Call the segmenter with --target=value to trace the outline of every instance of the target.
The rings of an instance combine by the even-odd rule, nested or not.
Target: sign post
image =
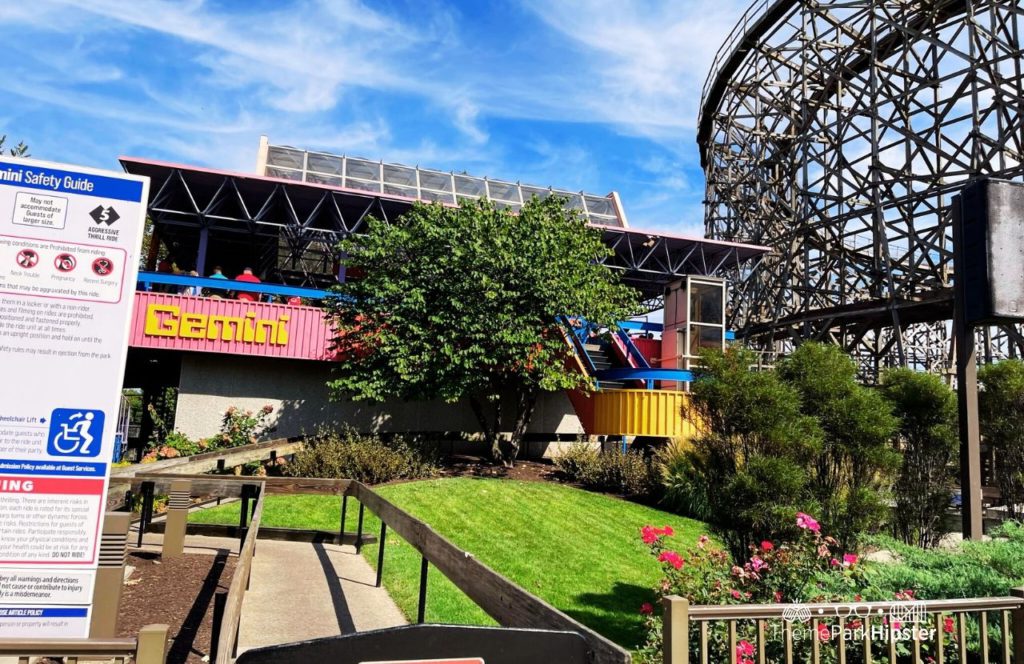
[[[126,357],[128,331],[148,196],[148,178],[30,160],[0,158],[0,364],[4,370],[0,386],[0,638],[87,638],[99,554],[99,543]]]

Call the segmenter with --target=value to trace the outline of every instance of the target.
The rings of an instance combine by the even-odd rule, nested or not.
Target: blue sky
[[[703,181],[694,137],[700,90],[714,52],[746,5],[746,0],[530,0],[442,2],[431,0],[178,1],[136,0],[37,0],[0,4],[0,87],[6,95],[0,110],[0,134],[27,141],[36,158],[112,168],[121,154],[252,172],[260,134],[280,144],[597,193],[619,190],[632,226],[701,235]]]

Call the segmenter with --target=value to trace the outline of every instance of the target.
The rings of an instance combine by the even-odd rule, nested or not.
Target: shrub
[[[1011,517],[1017,520],[1024,518],[1024,416],[1024,362],[1017,360],[1006,360],[1001,362],[984,366],[978,371],[981,431],[987,441],[995,449],[997,461],[996,481],[1000,489],[1003,504],[1007,506]]]
[[[340,432],[320,432],[303,448],[285,468],[285,473],[291,476],[348,479],[374,484],[400,479],[417,479],[431,477],[437,474],[438,470],[431,455],[421,447],[415,447],[402,439],[385,440],[373,435],[361,435],[349,428]]]
[[[706,458],[700,455],[691,444],[678,440],[674,440],[654,453],[654,463],[663,493],[662,504],[672,511],[699,520],[706,521],[711,518],[709,498],[703,469],[706,465]]]
[[[955,395],[939,376],[906,369],[894,369],[883,374],[881,385],[883,393],[893,405],[900,423],[899,443],[903,451],[902,466],[894,487],[896,505],[893,520],[894,534],[905,543],[926,547],[936,546],[944,535],[943,517],[950,503],[955,481],[955,466],[958,450],[957,411]]]
[[[216,437],[216,448],[223,448],[236,447],[249,444],[256,443],[260,437],[272,430],[271,426],[267,424],[267,420],[273,411],[273,405],[267,404],[257,411],[242,410],[232,406],[227,409],[222,419],[221,431]]]
[[[555,459],[555,465],[566,477],[588,488],[615,493],[627,496],[644,496],[650,494],[656,485],[655,473],[649,461],[639,451],[630,451],[624,454],[611,452],[603,453],[591,449],[582,443],[575,443],[566,453]]]
[[[789,522],[797,511],[810,512],[817,508],[807,484],[807,466],[820,449],[822,432],[816,420],[802,413],[799,391],[781,381],[776,372],[751,372],[748,368],[756,362],[751,352],[741,348],[731,348],[724,352],[709,352],[702,356],[702,366],[693,385],[687,415],[706,424],[707,432],[694,438],[693,471],[692,484],[706,486],[709,515],[735,557],[743,557],[751,544],[782,536],[776,524]]]
[[[859,384],[856,380],[856,364],[838,346],[809,342],[803,344],[778,364],[779,377],[800,392],[801,413],[816,419],[822,429],[822,448],[811,464],[811,488],[821,507],[822,521],[828,530],[847,547],[852,547],[860,535],[877,527],[886,517],[885,494],[894,475],[900,467],[900,455],[891,445],[898,426],[890,405],[879,391]]]

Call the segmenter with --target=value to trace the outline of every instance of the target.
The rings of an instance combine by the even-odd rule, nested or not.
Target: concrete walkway
[[[375,573],[365,559],[350,546],[301,543],[262,540],[257,542],[250,587],[244,599],[239,637],[239,652],[252,648],[396,626],[406,624],[404,616],[384,588],[375,588]]]
[[[376,574],[367,561],[350,546],[263,540],[258,539],[253,560],[250,586],[244,597],[238,642],[238,652],[253,648],[408,624],[406,619],[385,589],[375,587]],[[189,535],[185,539],[185,553],[214,555],[224,551],[236,556],[239,544],[238,539]],[[141,550],[159,552],[164,538],[161,533],[146,533]],[[130,550],[136,550],[137,528],[134,524],[129,535]]]

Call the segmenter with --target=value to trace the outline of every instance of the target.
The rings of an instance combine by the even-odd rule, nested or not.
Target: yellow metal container
[[[590,396],[594,401],[594,434],[601,435],[652,436],[681,438],[688,441],[698,430],[698,426],[682,414],[683,407],[688,404],[689,396],[686,392],[665,390],[622,389],[599,390]]]

